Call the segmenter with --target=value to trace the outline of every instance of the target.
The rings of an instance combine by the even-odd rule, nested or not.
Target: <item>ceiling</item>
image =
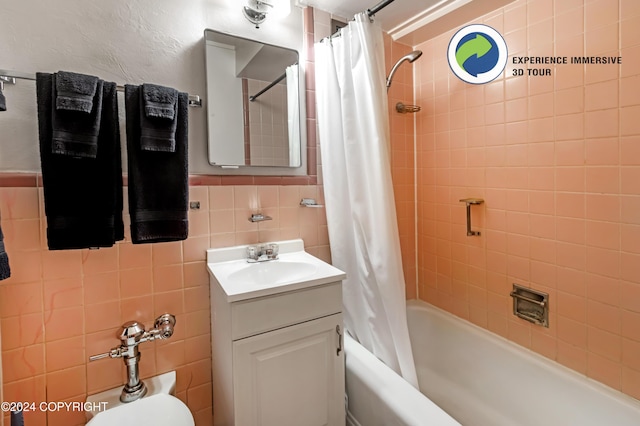
[[[387,6],[376,14],[376,18],[381,24],[383,29],[388,32],[393,28],[428,9],[441,2],[441,0],[395,0],[394,3]],[[300,0],[300,4],[306,4],[345,18],[351,18],[357,13],[371,8],[377,4],[379,0]]]
[[[393,39],[409,45],[414,46],[475,18],[505,5],[514,0],[396,0],[375,14],[375,20],[380,23],[383,30],[390,34]],[[351,19],[355,14],[372,8],[381,2],[380,0],[296,0],[300,6],[310,6],[325,11],[342,18]]]

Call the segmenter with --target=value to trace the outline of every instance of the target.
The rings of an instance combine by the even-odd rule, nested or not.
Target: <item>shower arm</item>
[[[394,75],[399,66],[404,62],[409,60],[409,58],[405,57],[404,57],[395,64],[392,68],[386,80],[386,84],[387,90],[388,90],[391,84]]]
[[[416,60],[422,55],[422,51],[418,50],[415,50],[406,55],[399,59],[396,63],[392,68],[386,80],[387,91],[388,91],[392,81],[394,75],[398,68],[403,62],[408,61],[412,63]]]

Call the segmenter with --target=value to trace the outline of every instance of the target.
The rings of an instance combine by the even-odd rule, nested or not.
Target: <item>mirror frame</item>
[[[257,40],[235,34],[209,28],[204,30],[205,58],[205,78],[207,85],[207,99],[211,102],[215,97],[215,93],[211,93],[206,65],[208,33],[211,32],[241,39],[283,48],[294,50],[298,53],[299,90],[299,105],[300,121],[299,125],[300,131],[300,166],[296,167],[258,166],[245,165],[231,166],[211,164],[209,157],[209,149],[211,142],[210,137],[212,130],[210,126],[209,113],[209,109],[207,106],[207,160],[211,166],[215,168],[215,175],[222,175],[269,176],[308,176],[308,168],[307,159],[308,155],[307,136],[307,122],[305,76],[304,61],[300,51],[294,48],[267,43]]]

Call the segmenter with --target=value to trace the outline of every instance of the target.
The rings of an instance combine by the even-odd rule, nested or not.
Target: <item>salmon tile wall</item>
[[[287,84],[276,84],[263,94],[254,102],[248,102],[248,109],[245,113],[248,117],[249,128],[250,164],[258,166],[286,166],[290,165],[289,153],[287,103]],[[255,95],[272,83],[254,79],[243,79],[247,82],[249,95]]]
[[[419,297],[635,398],[640,398],[640,201],[640,5],[636,0],[520,0],[472,22],[488,24],[503,34],[512,56],[622,56],[623,65],[558,65],[548,77],[511,77],[512,63],[501,77],[485,85],[467,85],[452,74],[446,61],[446,50],[453,31],[416,46],[426,54],[415,63],[417,100],[424,110],[417,115]],[[514,317],[509,293],[513,283],[532,287],[550,294],[550,328],[542,328]],[[472,207],[472,225],[483,233],[479,238],[465,236],[465,206],[457,200],[468,197],[484,198],[486,204]]]
[[[190,237],[183,242],[131,245],[129,236],[112,248],[92,250],[47,251],[41,188],[0,187],[0,211],[12,276],[0,284],[0,313],[4,401],[84,401],[87,395],[120,386],[126,381],[122,359],[109,359],[88,363],[88,356],[104,352],[119,344],[116,334],[121,324],[130,320],[138,320],[150,329],[155,318],[166,311],[177,316],[176,332],[170,340],[142,344],[141,374],[143,378],[173,370],[177,371],[177,396],[189,405],[198,425],[211,424],[211,353],[209,279],[205,263],[206,248],[303,237],[307,251],[329,261],[328,235],[323,210],[299,207],[299,200],[304,197],[322,199],[317,186],[191,186],[190,201],[200,201],[201,209],[190,211]],[[76,412],[26,413],[26,425],[84,425],[84,413]],[[258,209],[275,219],[269,222],[251,223],[247,218]]]

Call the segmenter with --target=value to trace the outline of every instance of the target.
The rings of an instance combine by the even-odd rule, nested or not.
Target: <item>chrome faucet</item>
[[[120,400],[125,403],[134,401],[143,397],[147,391],[145,384],[140,380],[138,364],[140,360],[141,356],[138,346],[141,343],[158,339],[167,339],[171,337],[173,333],[176,321],[175,316],[165,313],[156,319],[154,325],[154,329],[145,332],[144,325],[135,321],[128,322],[122,325],[121,331],[118,335],[121,341],[121,345],[113,348],[108,352],[89,357],[89,361],[94,361],[105,358],[122,358],[127,368],[127,381],[121,393]]]
[[[248,263],[254,263],[267,261],[274,260],[278,259],[279,245],[272,243],[268,244],[263,244],[252,246],[248,246],[246,249],[247,256],[246,258]]]

